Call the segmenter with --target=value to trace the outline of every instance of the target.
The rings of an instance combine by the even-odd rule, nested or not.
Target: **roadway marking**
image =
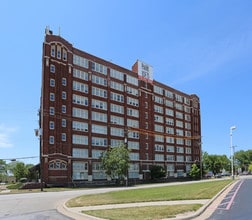
[[[243,183],[244,181],[243,179],[242,181],[238,181],[235,185],[229,192],[221,202],[218,206],[217,209],[222,210],[229,210],[233,202],[236,195],[237,195],[238,191]]]

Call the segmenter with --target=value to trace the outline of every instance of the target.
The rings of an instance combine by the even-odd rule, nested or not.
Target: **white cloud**
[[[0,148],[9,148],[13,146],[12,142],[11,141],[11,136],[17,129],[14,127],[10,127],[3,125],[5,124],[0,124]]]

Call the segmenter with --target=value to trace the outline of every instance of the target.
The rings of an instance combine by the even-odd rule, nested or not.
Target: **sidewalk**
[[[207,200],[187,200],[171,201],[149,202],[133,203],[121,204],[103,205],[95,206],[91,206],[79,207],[69,208],[65,206],[66,201],[60,205],[58,207],[58,211],[67,216],[72,218],[76,220],[103,220],[105,219],[95,217],[81,213],[83,212],[81,211],[94,210],[108,209],[123,208],[132,207],[151,206],[167,205],[190,204],[203,204],[203,205],[200,209],[195,212],[192,212],[180,214],[175,217],[177,218],[170,218],[165,220],[184,220],[189,219],[200,220],[204,220],[208,218],[214,211],[225,196],[233,187],[236,182],[233,182],[233,183],[229,185],[217,194],[214,198]]]

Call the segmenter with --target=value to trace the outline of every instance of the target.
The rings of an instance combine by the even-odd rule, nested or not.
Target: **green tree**
[[[130,158],[129,157],[129,151],[126,147],[125,145],[121,145],[121,146],[110,148],[106,150],[106,151],[102,153],[101,158],[102,167],[105,171],[107,175],[114,179],[119,178],[117,179],[122,180],[128,177],[128,171]]]
[[[248,170],[251,174],[252,172],[252,163],[251,163],[248,168]]]
[[[193,163],[195,164],[192,164],[191,169],[189,173],[189,176],[193,178],[194,179],[200,179],[201,175],[201,173],[200,168],[196,165],[198,164]]]
[[[150,169],[151,179],[158,179],[162,178],[166,176],[166,172],[164,168],[164,167],[157,165],[153,165]]]
[[[242,170],[243,171],[241,172],[249,170],[248,169],[248,167],[252,161],[252,150],[248,150],[246,151],[242,150],[235,152],[234,158],[237,164],[237,166],[241,168]]]
[[[203,155],[203,165],[205,170],[206,168],[206,171],[212,171],[214,175],[218,173],[222,172],[223,169],[231,171],[230,170],[230,162],[226,155],[209,155],[209,154],[205,152]]]
[[[4,160],[0,160],[0,182],[4,182],[6,180],[7,174],[7,169],[6,162]]]
[[[22,178],[26,178],[28,173],[28,170],[23,162],[17,162],[16,165],[13,170],[13,173],[16,179],[16,181],[18,181]]]

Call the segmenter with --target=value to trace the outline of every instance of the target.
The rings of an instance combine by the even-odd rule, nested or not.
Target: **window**
[[[184,156],[176,156],[177,160],[177,162],[184,162]]]
[[[124,129],[117,128],[111,127],[110,131],[111,129],[111,135],[115,136],[124,137]]]
[[[92,137],[92,146],[99,146],[106,147],[108,144],[107,138]]]
[[[137,132],[129,132],[128,135],[129,138],[139,139],[139,133]]]
[[[166,133],[169,134],[174,134],[174,128],[168,127],[166,127]]]
[[[112,147],[116,147],[120,146],[124,144],[124,140],[112,139],[111,140],[110,146]]]
[[[137,89],[127,86],[127,93],[137,96],[138,96],[138,89]]]
[[[173,93],[167,90],[165,90],[165,96],[169,98],[173,99]]]
[[[191,154],[191,148],[190,147],[186,147],[186,152],[187,154]]]
[[[110,99],[116,101],[123,103],[124,101],[124,96],[120,94],[112,92],[110,94]]]
[[[66,127],[66,119],[62,119],[61,123],[62,127]]]
[[[107,98],[107,91],[106,90],[95,87],[92,87],[92,95],[99,96],[100,97]]]
[[[106,75],[107,75],[107,67],[101,64],[94,62],[92,62],[91,65],[92,70],[103,74]]]
[[[88,78],[88,73],[74,68],[73,71],[73,77],[78,78],[84,80],[86,80],[87,82]]]
[[[129,141],[128,142],[128,149],[140,150],[139,149],[139,142]]]
[[[183,97],[177,94],[175,94],[175,100],[179,102],[183,102]]]
[[[170,146],[168,145],[166,149],[167,149],[167,152],[174,152],[174,146]]]
[[[49,113],[50,115],[54,115],[55,114],[54,107],[50,107],[49,109]]]
[[[124,125],[124,118],[122,117],[111,115],[110,118],[110,123],[113,124]]]
[[[64,90],[62,93],[62,99],[66,100],[67,96],[66,92]]]
[[[175,108],[181,111],[183,111],[183,105],[182,105],[178,103],[176,103],[175,106]]]
[[[104,101],[92,99],[92,108],[100,109],[107,110],[107,102],[102,102]]]
[[[154,105],[154,112],[155,112],[163,114],[163,107],[156,105]]]
[[[50,86],[53,87],[55,86],[55,80],[54,79],[50,79]]]
[[[153,95],[154,101],[155,102],[161,104],[163,104],[163,98],[162,97],[154,96]]]
[[[67,59],[67,52],[64,48],[63,50],[63,60],[66,61]]]
[[[126,82],[132,84],[136,86],[138,86],[138,78],[130,76],[131,75],[126,75]]]
[[[66,113],[66,105],[62,105],[62,113]]]
[[[164,132],[164,126],[155,124],[154,126],[154,130],[157,132]]]
[[[62,78],[62,85],[65,86],[67,85],[67,81],[66,78]]]
[[[167,161],[174,161],[174,155],[167,155],[166,157]]]
[[[162,95],[163,95],[163,89],[162,88],[155,85],[153,87],[154,92],[159,94]]]
[[[164,136],[160,135],[155,135],[154,138],[155,136],[155,141],[158,142],[164,142]]]
[[[111,81],[110,83],[110,87],[116,90],[120,91],[124,91],[124,87],[123,84],[115,82],[116,81]]]
[[[55,101],[55,94],[54,93],[50,93],[50,101]]]
[[[104,126],[92,124],[92,132],[94,133],[103,134],[107,134],[107,126]]]
[[[76,158],[88,158],[88,149],[73,148],[72,151],[72,156]]]
[[[72,135],[72,143],[75,144],[84,145],[88,145],[88,137],[83,135]]]
[[[164,155],[162,154],[155,154],[155,161],[164,161]]]
[[[176,126],[182,128],[183,128],[183,121],[180,121],[176,120]]]
[[[50,67],[50,71],[51,73],[55,73],[55,65],[51,64]]]
[[[60,59],[61,59],[61,47],[59,46],[57,46],[57,58]]]
[[[184,148],[182,147],[176,147],[176,152],[179,153],[184,153]]]
[[[165,114],[169,116],[174,116],[174,111],[170,109],[165,108],[167,109],[165,109]]]
[[[169,143],[174,143],[174,138],[170,137],[166,137],[166,142]]]
[[[137,120],[129,119],[128,117],[127,122],[127,126],[132,127],[139,128],[139,121]]]
[[[184,139],[180,138],[176,138],[176,143],[179,145],[184,145]]]
[[[174,105],[173,106],[173,101],[165,100],[165,105],[172,108]]]
[[[67,162],[62,160],[56,159],[58,160],[53,160],[49,162],[48,167],[50,170],[55,169],[60,170],[64,169],[63,170],[67,169]]]
[[[73,57],[73,64],[86,68],[88,68],[88,60],[84,58],[74,54]]]
[[[154,115],[154,121],[156,122],[163,123],[164,121],[163,116],[158,115]]]
[[[75,108],[73,108],[72,111],[73,118],[74,117],[86,119],[88,118],[88,111],[83,109]]]
[[[155,145],[155,151],[164,152],[164,145],[156,144]]]
[[[184,136],[184,131],[180,129],[176,129],[176,135],[180,136]]]
[[[94,75],[92,75],[92,82],[103,86],[107,86],[107,79],[105,79],[105,78]]]
[[[87,162],[75,161],[74,160],[72,167],[72,179],[75,180],[81,180],[88,179],[88,164]]]
[[[130,160],[139,160],[139,153],[129,153]]]
[[[127,108],[127,115],[139,118],[139,111],[135,109]]]
[[[88,93],[88,85],[86,84],[75,81],[73,81],[73,90],[78,91],[85,93]]]
[[[83,122],[73,121],[72,124],[72,128],[73,130],[87,132],[88,130],[88,124]]]
[[[49,128],[50,130],[54,130],[54,123],[55,122],[51,121],[49,123]]]
[[[54,136],[49,136],[49,144],[54,144]]]
[[[88,106],[88,98],[86,97],[73,94],[73,103],[76,104],[83,105],[84,106]]]
[[[118,71],[113,69],[110,69],[110,77],[113,78],[123,81],[124,79],[124,73]]]
[[[96,112],[92,112],[92,120],[97,121],[103,122],[107,122],[107,114]]]
[[[172,126],[174,125],[174,120],[170,118],[166,118],[166,124]]]
[[[100,150],[92,150],[92,158],[94,158],[99,159],[104,151]]]
[[[139,106],[139,102],[138,99],[130,98],[132,97],[127,97],[127,104],[135,106],[139,107],[137,106]]]
[[[55,45],[52,45],[51,48],[51,56],[54,57],[55,57]]]
[[[66,141],[66,133],[62,133],[61,135],[61,139],[62,141]]]
[[[124,107],[119,105],[113,104],[111,104],[110,107],[110,111],[113,112],[121,114],[124,114]]]
[[[183,119],[183,113],[179,112],[176,111],[176,118]]]

